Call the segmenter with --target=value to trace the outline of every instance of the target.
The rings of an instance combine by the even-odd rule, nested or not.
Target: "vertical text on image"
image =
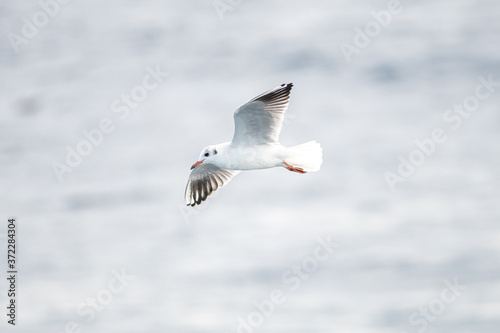
[[[17,301],[18,288],[17,283],[18,269],[17,271],[18,261],[16,253],[18,253],[17,232],[17,223],[16,218],[12,217],[7,219],[7,278],[8,284],[7,297],[8,301],[7,310],[7,322],[12,325],[16,325],[17,311],[18,306]]]

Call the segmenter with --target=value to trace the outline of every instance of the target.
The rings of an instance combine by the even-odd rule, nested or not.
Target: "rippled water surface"
[[[2,332],[288,332],[498,332],[500,300],[499,264],[500,76],[499,1],[272,1],[72,1],[66,4],[44,1],[3,2],[0,49],[0,154],[1,216],[0,245],[6,254],[8,216],[17,217],[18,249],[17,326],[8,325],[4,305],[0,325]],[[203,147],[232,139],[234,110],[247,100],[282,83],[295,83],[280,142],[291,146],[314,139],[323,144],[324,162],[320,172],[302,175],[279,169],[243,172],[198,208],[184,207],[183,194],[190,167]],[[7,305],[7,279],[0,279],[0,300]],[[2,259],[1,270],[6,274],[6,261]]]

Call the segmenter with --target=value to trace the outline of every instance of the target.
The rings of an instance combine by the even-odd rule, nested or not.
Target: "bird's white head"
[[[220,145],[211,145],[213,146],[208,146],[202,149],[202,150],[197,161],[192,165],[191,170],[195,168],[203,163],[206,163],[217,164],[218,158],[219,160],[219,155],[221,151],[221,147],[218,146]]]

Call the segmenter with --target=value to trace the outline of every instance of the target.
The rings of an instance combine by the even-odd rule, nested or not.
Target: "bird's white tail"
[[[310,141],[305,143],[291,147],[287,148],[286,153],[285,161],[292,166],[301,168],[305,171],[310,172],[314,172],[319,170],[322,163],[322,148],[318,142],[314,141]]]

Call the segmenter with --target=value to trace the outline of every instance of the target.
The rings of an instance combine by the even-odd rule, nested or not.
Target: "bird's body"
[[[220,157],[211,163],[220,168],[235,170],[249,170],[270,168],[280,166],[283,162],[282,155],[283,157],[286,149],[287,148],[279,144],[261,144],[249,146],[244,146],[232,145],[229,141],[215,146]]]
[[[270,91],[256,97],[236,110],[234,114],[235,126],[235,133],[232,141],[206,147],[201,152],[197,162],[193,166],[186,188],[185,195],[186,204],[193,206],[202,202],[214,191],[226,183],[241,170],[250,170],[271,168],[281,166],[298,173],[304,173],[319,170],[322,163],[322,150],[319,144],[314,141],[291,147],[285,147],[278,142],[284,115],[288,104],[290,91],[293,85],[292,83],[282,85]]]

